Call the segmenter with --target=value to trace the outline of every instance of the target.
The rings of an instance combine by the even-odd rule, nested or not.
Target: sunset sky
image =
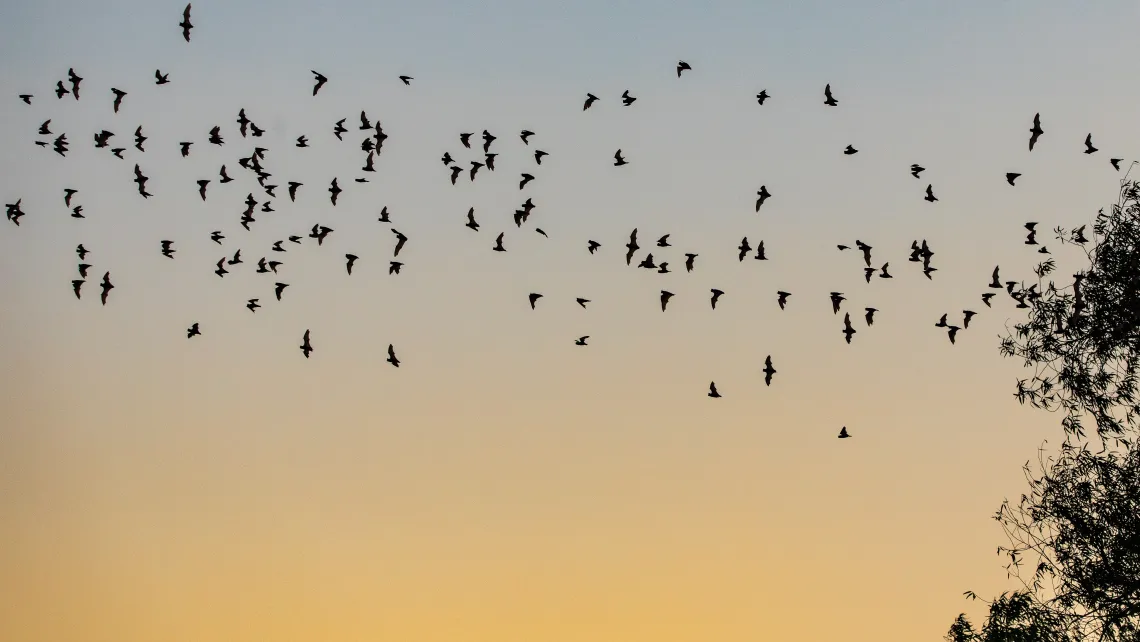
[[[190,43],[180,37],[182,2],[43,0],[6,4],[0,14],[0,197],[26,212],[18,227],[0,220],[0,640],[15,642],[740,642],[843,639],[849,642],[939,640],[959,612],[982,613],[962,592],[989,596],[1014,588],[994,550],[1006,541],[991,514],[1026,488],[1019,466],[1061,438],[1060,417],[1018,405],[1013,395],[1022,364],[998,355],[999,338],[1020,312],[1003,292],[986,308],[980,300],[996,264],[1004,279],[1029,280],[1040,255],[1024,243],[1027,220],[1070,275],[1080,252],[1059,244],[1050,230],[1090,223],[1112,201],[1140,140],[1135,2],[981,1],[439,2],[196,0]],[[495,134],[496,170],[452,184],[440,156],[482,161],[482,130]],[[362,185],[361,109],[390,136]],[[276,212],[260,213],[266,194],[237,160],[264,146]],[[642,250],[670,263],[671,274],[625,266],[623,246],[636,226]],[[907,259],[912,239],[926,239],[934,252],[932,281]],[[873,246],[872,265],[895,276],[865,283],[856,238]],[[400,275],[388,275],[393,227],[408,236]],[[52,93],[70,66],[83,78],[79,101]],[[79,242],[91,252],[81,301],[72,294]],[[938,316],[960,324],[964,308],[978,313],[952,346]],[[765,244],[768,262],[736,258],[743,237]],[[267,134],[243,139],[235,121],[240,108]],[[240,248],[244,263],[219,280],[214,264]],[[250,232],[238,225],[248,193],[260,203]],[[67,158],[34,144],[67,132]],[[85,219],[70,218],[63,188],[75,188]],[[511,215],[529,196],[537,208],[520,229]],[[1031,154],[1026,145],[1035,112],[1046,131]],[[320,247],[306,235],[315,222],[335,229]],[[283,261],[277,276],[254,273],[260,257]],[[143,200],[132,181],[135,162],[150,179]],[[306,238],[278,255],[269,246],[293,233]],[[104,128],[124,161],[91,141]],[[105,307],[98,302],[103,272],[116,284]],[[857,334],[845,344],[842,313],[850,311]],[[761,371],[768,354],[778,372],[767,388]],[[326,191],[334,176],[344,190],[334,208]],[[773,194],[757,214],[753,203],[762,184]],[[330,78],[314,98],[312,69]],[[174,261],[160,255],[161,239],[174,240]],[[116,115],[110,87],[129,92]],[[339,143],[331,131],[341,117],[349,131]],[[148,137],[141,153],[132,144],[136,126]],[[693,273],[684,272],[685,252],[699,253]],[[793,293],[784,312],[776,304],[777,290]],[[829,291],[848,297],[835,316]],[[840,105],[822,104],[827,82]],[[659,290],[676,293],[663,314]],[[464,227],[471,206],[482,229]],[[212,179],[203,203],[195,181]],[[311,359],[298,349],[311,329]],[[290,203],[285,184],[305,183]],[[1082,154],[1088,132],[1100,152]],[[216,124],[226,144],[207,143]],[[402,365],[384,362],[393,343]],[[361,257],[348,276],[344,254]],[[235,182],[217,183],[222,163]],[[501,231],[507,253],[491,251]],[[273,283],[290,283],[278,303]],[[710,287],[725,293],[711,310]],[[630,164],[613,167],[618,147]]]

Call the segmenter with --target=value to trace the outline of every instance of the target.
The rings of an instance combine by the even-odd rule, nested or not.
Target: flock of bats
[[[472,182],[481,168],[494,172],[497,153],[489,151],[497,137],[483,130],[482,160],[473,160],[466,171],[448,151],[441,158],[454,186],[465,170]],[[996,293],[1004,290],[1020,309],[1041,296],[1034,285],[1026,287],[1013,280],[1002,281],[996,266],[987,290],[980,297],[987,308]],[[237,160],[241,166],[255,174],[268,199],[261,203],[260,212],[271,212],[276,185],[266,182],[273,175],[264,168],[266,148],[257,146],[251,155]],[[371,132],[360,145],[367,154],[362,172],[375,172],[374,162],[387,137],[378,119],[372,122],[362,110],[359,130]],[[889,261],[876,268],[872,264],[872,246],[857,239],[853,244],[862,255],[866,282],[876,277],[890,280]],[[909,261],[921,264],[927,280],[937,269],[930,264],[934,254],[925,239],[911,243]],[[58,100],[70,94],[78,101],[82,79],[71,67],[67,75],[67,87],[62,79],[56,82],[55,93]],[[82,243],[77,246],[79,278],[72,281],[73,294],[79,299],[91,265],[84,262],[89,252]],[[967,328],[976,311],[965,309],[960,326],[948,321],[948,312],[934,326],[946,329],[950,343],[954,343],[958,332]],[[753,247],[745,236],[737,248],[739,262],[752,255],[755,260],[767,260],[763,239]],[[237,120],[241,137],[262,138],[265,132],[240,109]],[[110,148],[111,154],[122,160],[126,147],[111,147],[112,131],[102,130],[94,134],[95,148]],[[34,143],[65,157],[69,149],[66,134],[60,133],[54,140],[38,139]],[[409,238],[392,227],[396,241],[388,274],[399,274],[403,263],[395,260]],[[655,260],[652,253],[645,254],[635,267],[669,274],[669,261]],[[240,248],[217,262],[215,272],[221,278],[230,272],[225,267],[243,264]],[[82,204],[71,205],[78,190],[67,186],[64,190],[64,203],[74,218],[84,219]],[[259,203],[250,192],[240,223],[248,232]],[[625,265],[631,266],[640,248],[636,227],[626,243]],[[514,223],[520,229],[536,206],[530,197],[514,213]],[[1034,115],[1027,148],[1032,151],[1044,133],[1039,114]],[[136,162],[133,173],[138,192],[144,199],[153,196],[146,189],[148,178]],[[24,214],[20,198],[6,205],[7,219],[18,226]],[[334,229],[315,223],[308,235],[319,247]],[[191,5],[186,5],[179,24],[185,42],[191,42]],[[260,258],[256,272],[277,274],[284,262]],[[856,332],[850,312],[844,311],[842,332],[848,345]],[[303,236],[293,235],[273,243],[270,252],[286,253],[285,243],[302,244]],[[108,270],[101,279],[101,302],[105,306],[113,286]],[[299,348],[307,359],[314,350],[309,328],[305,330]],[[113,112],[117,114],[128,92],[111,87]],[[769,354],[764,361],[764,383],[770,386],[776,372]],[[316,96],[330,79],[314,70],[312,96]],[[220,147],[224,142],[220,125],[209,130],[207,142]],[[1026,222],[1026,245],[1037,246],[1036,222]],[[834,291],[829,294],[834,315],[838,315],[846,296]],[[480,229],[473,206],[467,212],[465,226],[477,233]],[[823,88],[824,105],[835,108],[839,103],[828,84]],[[134,132],[134,147],[142,153],[146,139],[141,124]],[[772,195],[764,184],[757,192],[756,213]],[[334,207],[342,190],[335,177],[327,190]],[[1073,230],[1068,238],[1077,244],[1088,243],[1083,226]],[[160,240],[161,255],[174,259],[174,241]],[[781,290],[776,292],[776,303],[782,311],[793,294]],[[196,180],[201,200],[206,200],[211,178]],[[302,181],[287,181],[289,201],[295,201]],[[387,345],[387,362],[396,368],[401,364],[392,344]],[[685,252],[685,272],[693,272],[698,253]],[[664,313],[674,294],[662,288],[658,299]],[[347,118],[338,120],[332,132],[342,142]],[[498,233],[491,250],[506,253],[503,232]],[[620,147],[613,155],[615,168],[629,164]],[[863,316],[867,327],[872,326],[877,308],[865,307]],[[714,310],[725,291],[712,287],[710,305]],[[589,238],[585,248],[592,256],[602,248],[602,243]],[[470,151],[473,131],[459,134],[459,143]],[[187,339],[201,335],[200,324],[194,321],[186,331]],[[637,100],[627,89],[621,96],[622,105],[629,108]],[[677,77],[693,69],[689,63],[680,60],[675,67]],[[1090,133],[1084,140],[1084,154],[1097,153]],[[359,255],[345,254],[347,272],[350,276]],[[155,85],[168,85],[170,76],[155,70]],[[521,191],[536,177],[523,171],[518,186]],[[189,156],[194,141],[180,141],[181,157]],[[600,98],[588,92],[582,110],[589,110]],[[275,282],[274,296],[279,302],[288,283]],[[926,185],[924,201],[937,203],[932,184]],[[234,182],[222,164],[217,184]],[[39,136],[52,136],[49,118],[38,129]],[[518,136],[527,147],[535,132],[523,129]],[[916,163],[910,166],[910,174],[917,179],[926,168]],[[655,242],[656,248],[671,248],[667,233]],[[766,89],[756,94],[757,104],[763,106],[770,97]],[[529,305],[534,310],[543,293],[529,293]],[[209,236],[219,246],[226,236],[218,229]],[[534,149],[534,163],[540,166],[547,152]],[[1007,172],[1004,179],[1012,187],[1021,173]],[[720,398],[715,381],[709,383],[708,397]],[[261,307],[258,297],[247,301],[251,313]],[[308,148],[308,137],[298,136],[295,147]],[[377,221],[392,224],[386,206]],[[1111,167],[1120,172],[1122,158],[1110,158]],[[842,153],[853,157],[859,150],[848,144]],[[586,346],[589,334],[573,340],[576,346]],[[31,106],[33,94],[19,94],[20,99]],[[575,301],[584,309],[591,300],[579,296]],[[402,74],[399,79],[406,87],[415,78]],[[837,437],[850,437],[845,425]],[[838,251],[849,250],[849,245],[838,244]],[[1037,251],[1042,254],[1050,254],[1043,245]],[[368,179],[360,176],[355,182],[366,183]],[[535,232],[548,236],[540,227]]]

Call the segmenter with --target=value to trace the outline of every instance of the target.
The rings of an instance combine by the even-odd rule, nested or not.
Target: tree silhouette
[[[1053,259],[1037,265],[1038,284],[1015,292],[1020,308],[1028,309],[1027,319],[1002,340],[1001,349],[1005,356],[1021,356],[1036,374],[1018,382],[1018,401],[1051,411],[1064,410],[1065,441],[1057,458],[1045,460],[1039,452],[1040,476],[1034,476],[1027,462],[1023,469],[1031,490],[1015,505],[1006,500],[995,515],[1011,543],[997,550],[1009,560],[1006,569],[1023,587],[992,600],[984,625],[977,631],[964,614],[958,616],[945,637],[952,642],[1006,642],[1099,640],[1117,642],[1140,640],[1140,445],[1128,438],[1140,428],[1140,408],[1135,399],[1140,343],[1140,182],[1123,182],[1119,201],[1109,213],[1099,212],[1091,239],[1085,240],[1082,230],[1056,230],[1059,240],[1086,248],[1089,268],[1074,275],[1072,284],[1059,288],[1051,281],[1042,288],[1041,281],[1056,268]],[[1081,418],[1092,416],[1103,448],[1096,453],[1069,440],[1086,437]]]
[[[964,614],[958,616],[945,638],[951,642],[1067,642],[1071,640],[1060,621],[1047,609],[1042,607],[1027,592],[1015,592],[1011,594],[1004,594],[991,603],[987,620],[980,631],[975,630]]]
[[[1034,478],[1027,463],[1024,468],[1031,492],[1013,506],[1007,499],[994,517],[1001,524],[1011,544],[997,550],[1009,560],[1005,568],[1022,583],[1022,589],[991,602],[987,620],[981,631],[975,631],[963,614],[958,617],[946,637],[953,642],[1002,642],[1020,640],[1090,640],[1120,641],[1140,639],[1140,448],[1133,446],[1122,452],[1111,450],[1095,452],[1065,442],[1056,461],[1039,459],[1042,476]],[[1029,575],[1023,574],[1023,569],[1033,569]],[[966,597],[978,598],[969,590]]]
[[[1140,182],[1123,182],[1119,200],[1107,215],[1102,208],[1093,226],[1093,237],[1084,243],[1083,226],[1067,233],[1061,228],[1054,229],[1060,241],[1083,248],[1089,260],[1088,268],[1075,274],[1071,283],[1060,287],[1051,281],[1044,287],[1040,282],[1057,267],[1051,258],[1034,268],[1040,283],[1019,291],[1019,307],[1028,308],[1027,318],[1001,340],[1002,355],[1020,357],[1036,371],[1030,379],[1019,380],[1015,396],[1021,402],[1052,411],[1062,409],[1067,413],[1062,423],[1067,435],[1085,438],[1082,415],[1094,418],[1098,438],[1128,441],[1128,436],[1140,427],[1140,405],[1136,401],[1137,369],[1140,364]]]

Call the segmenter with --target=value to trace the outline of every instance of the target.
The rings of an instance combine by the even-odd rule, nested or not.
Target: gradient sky
[[[16,642],[362,641],[479,642],[850,640],[939,639],[958,612],[980,613],[961,593],[1012,589],[994,549],[1005,541],[990,514],[1025,487],[1019,466],[1061,435],[1059,417],[1017,405],[1012,395],[1021,365],[998,356],[998,336],[1017,311],[1000,295],[991,311],[978,300],[996,263],[1008,278],[1029,278],[1038,256],[1023,244],[1026,220],[1064,264],[1080,265],[1048,230],[1088,223],[1119,188],[1109,157],[1137,158],[1136,2],[938,2],[359,2],[194,2],[192,43],[179,37],[180,2],[38,0],[4,4],[0,24],[0,192],[28,212],[21,225],[0,224],[0,639]],[[336,229],[322,245],[289,246],[279,278],[291,284],[280,304],[253,265],[272,242],[321,223]],[[236,161],[262,143],[280,195],[247,233],[237,224],[246,194],[264,195]],[[459,132],[494,132],[498,169],[452,187],[439,156],[482,159],[458,145]],[[635,226],[644,246],[670,232],[670,275],[625,267],[622,246]],[[390,134],[370,183],[358,186],[362,108]],[[861,256],[834,248],[857,238],[874,246],[874,265],[890,260],[894,280],[863,281]],[[403,274],[386,274],[394,237],[375,217],[384,205],[408,240]],[[980,312],[953,347],[933,322],[966,308]],[[45,118],[72,143],[66,159],[31,144]],[[826,293],[844,291],[858,332],[847,346]],[[929,282],[906,256],[912,239],[928,239],[937,271]],[[80,241],[94,266],[80,302],[70,292]],[[71,66],[84,78],[79,102],[51,94]],[[769,262],[735,260],[740,237],[765,241]],[[237,180],[198,199],[196,179],[215,178],[223,162]],[[213,263],[240,247],[247,263],[219,281]],[[111,129],[127,160],[92,147],[93,132]],[[234,119],[242,107],[268,134],[241,140]],[[510,215],[528,195],[539,207],[520,231]],[[70,219],[61,193],[71,185],[87,219]],[[98,305],[98,279],[108,269],[116,286],[106,307]],[[130,181],[136,161],[151,178],[145,202]],[[1025,145],[1035,111],[1046,132],[1031,155]],[[335,175],[345,191],[334,209],[325,190]],[[768,388],[760,371],[769,353],[779,374]],[[283,196],[286,180],[305,182],[295,204]],[[297,348],[307,327],[316,352],[306,361]],[[758,215],[752,207],[761,184],[774,194]],[[142,154],[129,143],[138,124],[149,138]],[[314,99],[310,68],[331,79]],[[390,342],[404,362],[397,371],[383,361]],[[663,287],[677,293],[664,315],[656,298]],[[175,240],[176,260],[160,256],[159,239]],[[831,83],[840,107],[822,105],[823,84]],[[477,234],[462,226],[470,206],[483,227]],[[206,143],[211,126],[222,125],[224,147]],[[351,129],[340,144],[330,131],[340,117]],[[114,115],[110,86],[130,92]],[[682,271],[686,251],[700,253],[694,273]],[[794,293],[785,312],[774,303],[777,289]],[[880,309],[871,329],[860,319],[865,305]],[[726,291],[714,312],[707,303],[712,286]],[[204,335],[187,342],[184,329],[197,320]],[[155,67],[170,73],[170,85],[154,86]],[[195,140],[189,159],[178,156],[180,140]],[[223,249],[208,240],[215,228],[228,235]],[[1081,154],[1087,132],[1101,152]],[[343,254],[362,257],[347,277]],[[508,253],[490,251],[501,230]],[[619,146],[631,164],[612,167]],[[587,91],[602,99],[582,113]],[[940,202],[921,199],[929,181]],[[546,294],[532,312],[526,294]],[[678,58],[694,67],[678,80]],[[551,154],[535,168],[534,147]],[[714,379],[724,398],[704,395]],[[640,100],[621,108],[625,88]],[[536,131],[528,149],[516,133]],[[519,191],[521,171],[537,179]],[[1004,172],[1024,174],[1011,189]]]

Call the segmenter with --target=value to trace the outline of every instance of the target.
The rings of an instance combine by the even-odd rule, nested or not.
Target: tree
[[[1039,457],[1040,477],[1023,467],[1031,490],[1014,506],[1007,499],[995,515],[1011,543],[997,550],[1009,559],[1006,569],[1023,587],[989,602],[987,618],[978,631],[963,613],[955,620],[945,638],[953,642],[1064,642],[1093,639],[1116,642],[1140,640],[1140,444],[1129,438],[1140,431],[1140,406],[1136,399],[1136,375],[1140,360],[1140,182],[1123,182],[1119,200],[1108,215],[1101,210],[1095,222],[1091,250],[1082,226],[1071,231],[1055,230],[1060,241],[1082,247],[1089,261],[1088,269],[1075,274],[1071,283],[1062,287],[1042,281],[1057,268],[1052,258],[1036,266],[1038,285],[1009,290],[1028,317],[1001,341],[1003,355],[1022,357],[1035,375],[1018,383],[1016,398],[1048,411],[1063,410],[1066,439],[1056,460]],[[1086,438],[1082,418],[1092,417],[1102,449],[1096,453],[1070,440]]]
[[[1065,631],[1063,626],[1048,609],[1043,608],[1033,600],[1031,594],[1024,592],[1015,592],[1011,594],[1004,594],[990,604],[989,614],[981,631],[975,631],[972,625],[964,615],[959,615],[945,638],[951,642],[1069,642],[1070,638]]]
[[[976,633],[964,615],[958,617],[946,638],[955,642],[989,642],[1023,640],[1140,640],[1140,448],[1132,447],[1122,453],[1114,450],[1097,452],[1065,442],[1056,461],[1040,459],[1041,477],[1034,477],[1027,462],[1024,469],[1031,491],[1014,506],[1007,499],[994,517],[1001,524],[1011,544],[997,550],[1008,558],[1006,569],[1022,583],[1022,589],[991,602],[989,615],[982,631]],[[1033,569],[1030,575],[1022,575],[1025,568]],[[971,591],[966,596],[977,599]]]
[[[1084,225],[1067,233],[1061,228],[1055,228],[1059,241],[1084,248],[1090,267],[1073,275],[1073,282],[1059,288],[1052,280],[1040,290],[1042,279],[1057,268],[1052,258],[1034,268],[1040,283],[1012,293],[1020,308],[1029,310],[1025,321],[1014,326],[1013,332],[1001,340],[1001,353],[1008,357],[1020,357],[1036,371],[1030,379],[1018,381],[1016,396],[1020,402],[1051,411],[1062,409],[1067,413],[1062,423],[1067,435],[1085,438],[1082,415],[1093,417],[1100,440],[1119,439],[1124,443],[1140,428],[1140,406],[1137,402],[1137,369],[1140,364],[1140,182],[1123,183],[1119,200],[1107,215],[1102,208],[1094,224],[1093,248],[1089,249]]]

